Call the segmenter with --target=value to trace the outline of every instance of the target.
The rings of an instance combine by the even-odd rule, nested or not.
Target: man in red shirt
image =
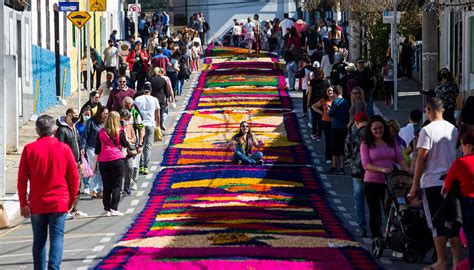
[[[79,177],[75,158],[69,146],[57,140],[54,136],[55,119],[48,115],[41,115],[36,122],[36,130],[39,137],[36,141],[26,145],[22,153],[20,161],[17,186],[19,197],[21,214],[25,219],[30,217],[33,231],[33,256],[35,269],[46,269],[46,242],[49,229],[50,243],[48,269],[59,269],[62,258],[64,235],[64,226],[67,213],[73,206],[78,190]]]
[[[115,111],[119,112],[121,110],[124,98],[128,96],[129,97],[133,98],[135,94],[135,90],[127,86],[127,80],[125,76],[121,76],[118,81],[119,85],[117,89],[112,91],[111,92],[106,106],[109,110],[110,111]]]

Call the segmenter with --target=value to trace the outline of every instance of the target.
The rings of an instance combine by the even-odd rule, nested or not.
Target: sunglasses
[[[119,83],[126,83],[126,81],[119,81]]]
[[[249,128],[249,125],[242,125],[242,127],[247,128]]]

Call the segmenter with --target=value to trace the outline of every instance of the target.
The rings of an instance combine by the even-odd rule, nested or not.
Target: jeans
[[[470,265],[470,269],[474,269],[474,198],[463,197],[461,200],[461,205],[463,224],[463,229],[467,240],[468,250],[468,256]]]
[[[307,102],[308,104],[307,95],[307,89],[302,89],[303,95],[302,101],[303,103],[303,113],[306,114],[308,109],[308,105]]]
[[[369,118],[369,119],[374,115],[374,111],[373,106],[374,106],[374,102],[373,98],[369,98],[367,102],[366,100],[366,111]]]
[[[149,164],[151,156],[151,148],[154,141],[154,131],[155,127],[153,126],[145,126],[145,133],[143,141],[143,145],[142,162],[144,167],[147,168]]]
[[[355,209],[357,220],[358,226],[359,224],[359,229],[365,231],[366,229],[365,205],[364,198],[364,184],[363,179],[359,178],[352,178],[353,182],[353,189],[354,195]]]
[[[176,96],[178,88],[178,86],[177,88],[178,82],[178,73],[176,72],[167,71],[166,73],[167,75],[170,79],[173,91]]]
[[[179,79],[177,82],[177,95],[180,96],[184,93],[183,92],[185,81],[184,79]]]
[[[60,269],[62,258],[64,243],[64,224],[65,226],[66,213],[53,213],[49,214],[31,214],[31,221],[33,232],[33,248],[34,270],[46,269],[46,242],[49,230],[50,244],[48,265],[48,269]]]
[[[89,188],[93,191],[97,193],[98,192],[102,192],[103,188],[103,186],[101,174],[99,168],[96,169],[98,169],[95,174],[95,175],[89,178],[88,180]],[[86,150],[87,161],[91,167],[92,171],[93,170],[94,162],[95,148],[91,147],[87,147]],[[100,167],[98,163],[97,166],[99,166]]]
[[[382,237],[381,227],[382,225],[381,218],[381,205],[384,204],[386,185],[384,184],[378,183],[364,182],[364,191],[369,211],[369,225],[372,238]]]
[[[322,132],[323,128],[322,123],[322,115],[316,112],[312,109],[310,109],[312,116],[311,114],[312,124],[312,134],[317,136],[320,137],[321,137]]]
[[[122,184],[124,173],[125,167],[123,159],[119,159],[108,162],[100,162],[100,171],[103,177],[104,190],[103,191],[103,205],[105,211],[116,210],[118,209],[118,205],[120,200]]]
[[[160,103],[160,125],[162,128],[165,124],[168,116],[168,105],[164,103]]]
[[[295,88],[295,80],[296,82],[295,74],[297,70],[297,63],[296,61],[292,61],[288,63],[287,62],[286,68],[289,84],[289,88],[290,90],[294,90]]]
[[[232,162],[235,164],[237,164],[239,160],[240,161],[244,164],[256,164],[256,161],[258,161],[262,159],[263,157],[263,153],[259,151],[254,153],[248,157],[241,151],[236,150],[232,158]]]
[[[332,160],[331,141],[331,137],[332,123],[329,121],[321,121],[322,125],[321,125],[324,132],[325,142],[325,157],[328,162],[328,160],[330,161]]]
[[[127,192],[131,191],[130,190],[130,184],[133,178],[134,174],[134,157],[130,156],[126,156],[125,161],[124,180],[123,190]]]

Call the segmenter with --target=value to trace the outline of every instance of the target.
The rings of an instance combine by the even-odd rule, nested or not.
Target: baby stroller
[[[386,208],[388,215],[385,230],[384,237],[380,239],[375,239],[372,245],[372,253],[374,257],[379,258],[383,253],[384,248],[389,248],[396,252],[403,254],[403,259],[407,262],[411,263],[423,260],[425,256],[434,246],[431,232],[426,223],[423,210],[420,206],[415,206],[409,205],[405,198],[409,192],[412,184],[412,178],[407,172],[395,172],[386,177],[388,197]]]

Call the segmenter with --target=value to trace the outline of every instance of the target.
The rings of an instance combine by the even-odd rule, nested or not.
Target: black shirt
[[[375,77],[375,76],[374,72],[370,69],[366,67],[363,71],[356,71],[355,73],[355,77],[357,82],[357,86],[361,87],[364,91],[365,97],[367,101],[370,96],[370,91],[373,89],[374,85],[373,77]]]
[[[152,86],[152,90],[151,95],[157,98],[158,99],[160,104],[165,104],[166,102],[166,98],[168,97],[167,84],[166,80],[163,78],[159,76],[154,76],[149,79]]]
[[[311,97],[310,95],[309,105],[311,105],[315,103],[323,97],[324,93],[330,85],[328,81],[329,80],[318,79],[320,80],[312,79],[314,80],[310,80],[310,85],[312,88]]]

